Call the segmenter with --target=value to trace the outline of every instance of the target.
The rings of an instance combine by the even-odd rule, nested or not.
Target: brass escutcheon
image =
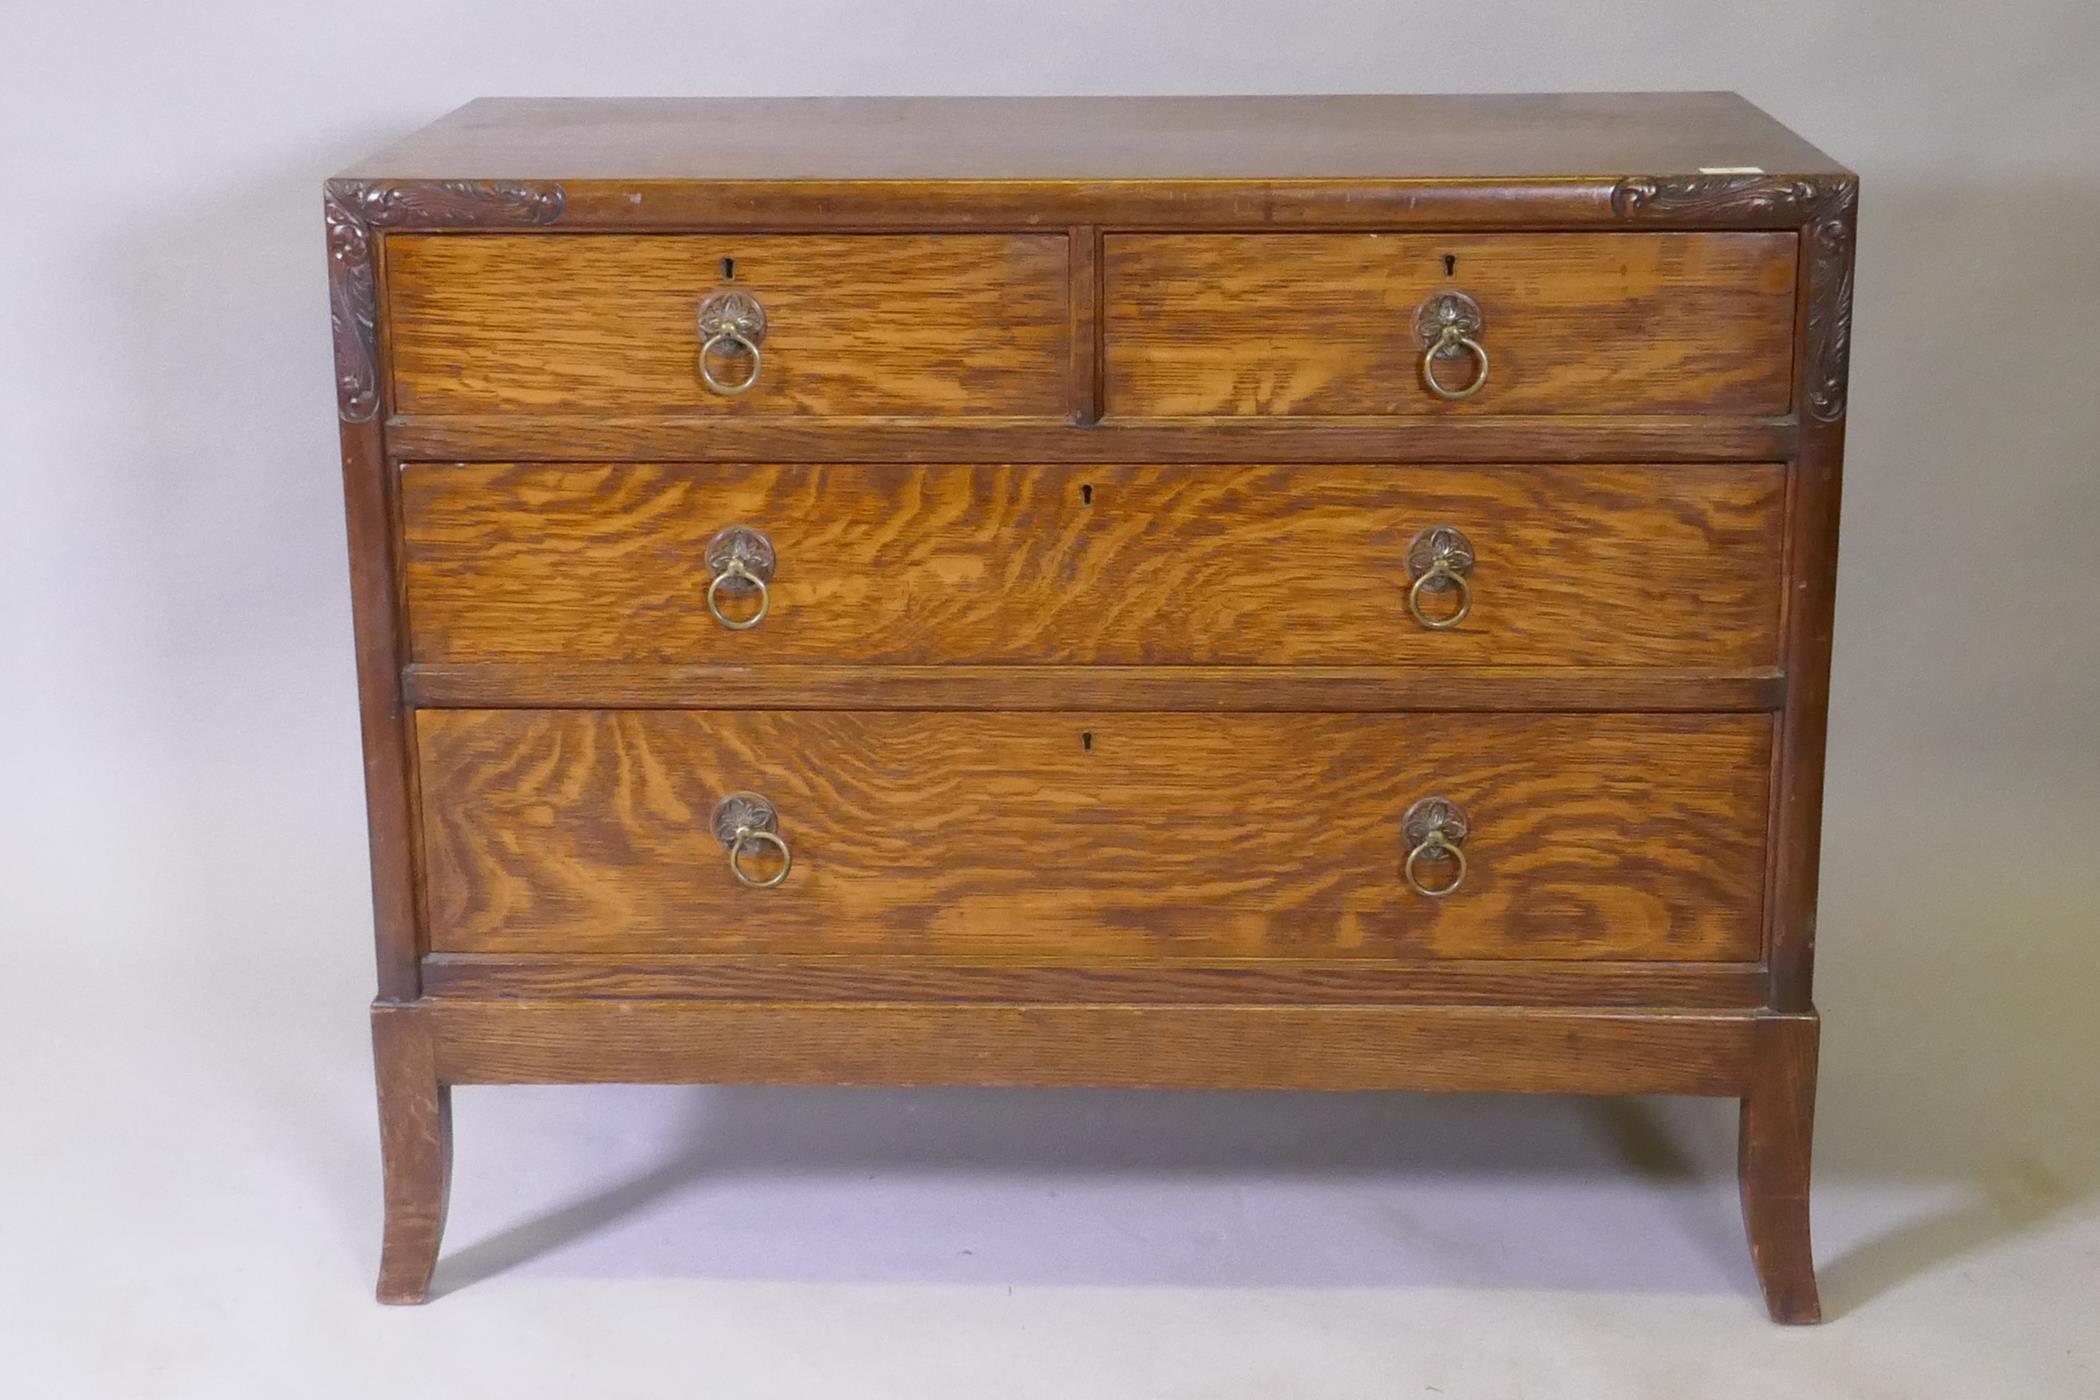
[[[1413,582],[1407,594],[1407,607],[1419,624],[1431,630],[1450,630],[1463,622],[1470,612],[1472,593],[1467,576],[1477,560],[1469,539],[1455,526],[1439,525],[1420,530],[1410,541],[1405,560]],[[1423,608],[1423,595],[1455,591],[1458,595],[1456,608],[1449,613],[1432,617]]]
[[[1469,833],[1469,825],[1463,810],[1446,798],[1437,796],[1422,799],[1412,804],[1403,816],[1403,832],[1411,847],[1403,865],[1403,878],[1413,890],[1424,897],[1439,899],[1455,893],[1465,880],[1468,870],[1467,859],[1462,847]],[[1419,867],[1425,861],[1437,862],[1446,860],[1455,861],[1455,872],[1447,883],[1437,886],[1424,885]]]
[[[717,533],[709,542],[704,559],[713,576],[706,592],[706,606],[719,625],[730,630],[749,630],[764,620],[770,609],[770,583],[775,573],[776,555],[770,540],[763,532],[745,526],[732,526]],[[734,619],[722,609],[723,597],[733,597],[756,593],[758,608],[748,616]]]
[[[1484,330],[1484,314],[1476,300],[1462,292],[1440,292],[1425,300],[1415,312],[1414,331],[1424,350],[1419,371],[1426,387],[1439,398],[1454,402],[1470,398],[1482,390],[1487,383],[1490,366],[1489,355],[1479,338]],[[1449,388],[1436,377],[1436,361],[1460,358],[1469,354],[1477,364],[1472,379],[1462,388]]]
[[[777,813],[769,800],[755,793],[737,792],[723,798],[714,810],[711,823],[714,836],[728,851],[728,863],[734,877],[741,885],[756,889],[771,889],[784,882],[792,866],[792,854],[788,845],[778,833]],[[780,856],[780,869],[769,877],[755,878],[744,869],[742,859],[747,852],[758,846],[771,846]]]
[[[757,384],[762,368],[761,344],[767,332],[767,318],[761,303],[747,292],[723,288],[711,292],[697,306],[697,322],[701,342],[697,360],[699,375],[710,390],[722,396],[739,396]],[[715,374],[711,360],[722,350],[750,358],[749,373],[740,380],[723,380]]]

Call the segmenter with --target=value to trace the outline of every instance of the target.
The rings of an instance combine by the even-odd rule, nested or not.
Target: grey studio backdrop
[[[374,1383],[572,1395],[587,1363],[618,1394],[676,1375],[733,1383],[737,1395],[1512,1394],[1544,1377],[1613,1394],[2089,1394],[2094,1342],[2050,1309],[2089,1290],[2097,1249],[2100,839],[2100,11],[2085,0],[1953,4],[1387,3],[364,3],[8,4],[0,47],[0,465],[0,972],[0,1100],[12,1145],[0,1154],[0,1349],[32,1395],[336,1394]],[[384,1313],[368,1303],[380,1208],[368,1054],[369,910],[318,187],[329,172],[478,93],[1297,92],[1738,88],[1864,177],[1822,907],[1818,1251],[1836,1324],[1781,1340],[1762,1323],[1731,1202],[1725,1104],[795,1090],[480,1090],[463,1093],[453,1224],[431,1309]]]

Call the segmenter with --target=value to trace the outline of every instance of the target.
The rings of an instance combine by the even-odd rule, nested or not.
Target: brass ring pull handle
[[[1475,554],[1469,539],[1454,526],[1442,525],[1420,531],[1410,542],[1405,561],[1414,580],[1407,594],[1407,609],[1422,627],[1432,630],[1450,630],[1460,625],[1469,615],[1473,597],[1467,576],[1475,564]],[[1455,591],[1457,595],[1456,606],[1451,611],[1433,615],[1424,608],[1424,595]]]
[[[756,298],[742,291],[717,289],[700,302],[697,312],[698,330],[701,338],[697,361],[698,374],[709,389],[719,395],[733,397],[747,392],[758,383],[763,367],[761,344],[768,330],[765,312]],[[713,362],[723,351],[734,351],[750,360],[748,373],[741,380],[726,380],[717,376]]]
[[[1447,630],[1457,627],[1469,613],[1471,604],[1470,586],[1464,575],[1443,562],[1439,562],[1415,580],[1407,595],[1407,608],[1421,626],[1433,630]],[[1456,610],[1440,617],[1433,617],[1425,613],[1421,603],[1421,596],[1425,590],[1438,591],[1455,585],[1460,594]]]
[[[1417,893],[1430,898],[1443,898],[1455,892],[1463,884],[1467,871],[1466,859],[1462,847],[1449,842],[1439,833],[1433,833],[1428,839],[1412,848],[1405,862],[1404,872],[1407,883]],[[1432,887],[1424,884],[1417,873],[1417,862],[1430,857],[1451,857],[1456,859],[1456,872],[1447,884]]]
[[[1469,866],[1463,848],[1469,829],[1465,814],[1457,805],[1442,797],[1431,797],[1415,802],[1403,816],[1403,831],[1411,847],[1401,867],[1404,880],[1419,895],[1438,900],[1456,892],[1465,881]],[[1426,884],[1423,879],[1423,864],[1453,861],[1456,867],[1450,879],[1440,884]]]
[[[777,814],[769,800],[755,793],[739,792],[723,798],[714,811],[711,824],[714,834],[727,850],[729,868],[739,884],[752,889],[772,889],[786,881],[792,867],[792,853],[784,838],[779,835]],[[747,854],[767,845],[779,856],[779,869],[769,876],[755,876],[745,868],[744,859]]]
[[[1443,292],[1428,298],[1416,311],[1414,326],[1419,343],[1425,348],[1419,368],[1424,385],[1439,399],[1455,403],[1475,396],[1488,384],[1491,357],[1479,338],[1484,330],[1484,316],[1476,300],[1460,292]],[[1463,387],[1451,388],[1437,378],[1436,361],[1470,357],[1474,363],[1474,374]]]
[[[785,840],[774,832],[748,828],[738,828],[729,847],[728,861],[735,878],[746,887],[757,889],[769,889],[778,886],[788,877],[792,864],[792,854]],[[743,853],[755,843],[769,844],[777,850],[780,860],[779,869],[769,877],[755,878],[745,870],[741,862]]]
[[[709,543],[705,559],[713,575],[705,594],[706,607],[720,626],[733,631],[749,630],[762,623],[770,611],[770,586],[776,564],[773,545],[763,533],[740,525],[720,531]],[[757,608],[747,616],[735,617],[724,610],[723,598],[756,594]]]
[[[766,582],[749,571],[740,560],[732,560],[723,571],[713,577],[706,592],[706,604],[714,619],[725,628],[738,631],[754,628],[764,620],[770,608],[770,590]],[[736,592],[755,588],[758,596],[758,608],[746,618],[732,618],[722,610],[718,597],[726,585]]]
[[[723,396],[736,396],[745,393],[757,383],[762,369],[762,353],[758,343],[735,329],[724,329],[714,333],[702,342],[698,358],[698,367],[701,378],[712,391]],[[749,372],[741,381],[726,382],[717,377],[710,362],[715,352],[722,347],[733,347],[750,358]]]
[[[1454,402],[1468,399],[1485,387],[1490,369],[1490,359],[1487,350],[1476,340],[1452,328],[1447,328],[1425,352],[1421,362],[1421,374],[1426,386],[1439,398]],[[1438,380],[1435,369],[1435,361],[1453,347],[1471,354],[1476,362],[1475,374],[1469,383],[1458,389],[1449,388]]]

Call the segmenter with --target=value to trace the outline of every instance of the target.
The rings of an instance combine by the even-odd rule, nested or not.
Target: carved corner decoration
[[[1853,247],[1858,195],[1858,183],[1852,175],[1808,178],[1737,174],[1682,177],[1634,177],[1620,180],[1611,193],[1611,208],[1621,219],[1686,220],[1704,223],[1753,218],[1761,223],[1799,223],[1808,242],[1809,300],[1802,364],[1803,403],[1810,418],[1829,424],[1845,417],[1853,291]]]
[[[1806,235],[1810,241],[1810,297],[1803,354],[1803,375],[1808,413],[1818,421],[1832,423],[1844,418],[1849,372],[1853,294],[1853,259],[1858,190],[1856,181],[1848,179],[1828,187]]]
[[[1663,177],[1634,177],[1620,180],[1610,194],[1614,213],[1623,219],[1687,217],[1703,223],[1739,219],[1789,222],[1806,221],[1833,188],[1811,179],[1736,174]]]
[[[340,418],[351,423],[369,421],[379,407],[376,292],[372,232],[380,227],[431,228],[530,226],[551,224],[561,217],[566,199],[561,186],[470,182],[425,182],[385,185],[356,181],[328,181],[324,193],[330,268],[331,317],[337,374]]]

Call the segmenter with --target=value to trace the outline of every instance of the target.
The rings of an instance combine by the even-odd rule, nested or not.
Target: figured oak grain
[[[394,410],[411,415],[523,411],[738,416],[1006,415],[1063,419],[1069,403],[1069,264],[1067,238],[1061,233],[1002,235],[390,235],[385,244]],[[754,387],[740,396],[717,395],[697,375],[697,305],[722,286],[750,293],[767,312],[762,369]],[[725,360],[717,373],[740,376],[744,369]]]
[[[1104,239],[1105,414],[1109,417],[1654,412],[1778,413],[1790,404],[1797,236],[1789,232],[1683,232],[1677,233],[1111,234]],[[1457,404],[1438,399],[1422,384],[1413,316],[1424,299],[1450,289],[1476,299],[1486,322],[1479,339],[1493,360],[1488,382],[1478,394]],[[1466,383],[1470,367],[1461,361],[1439,369],[1453,387]]]
[[[899,954],[957,960],[1249,957],[1750,960],[1759,956],[1772,723],[1769,715],[1413,716],[460,710],[418,713],[431,949],[442,952]],[[1429,901],[1401,884],[1404,809],[1429,794],[1453,799],[1472,820],[1471,875],[1458,895]],[[796,864],[776,890],[738,887],[707,824],[718,798],[748,789],[774,802]]]
[[[1289,467],[411,464],[401,473],[405,576],[417,661],[938,663],[1758,667],[1776,660],[1785,469],[1774,464],[1700,467]],[[779,560],[767,620],[747,632],[724,629],[705,610],[707,541],[732,524],[765,532]],[[1417,530],[1448,523],[1474,544],[1473,610],[1459,627],[1432,632],[1409,616],[1407,549]],[[1451,598],[1427,598],[1432,614],[1450,610]]]

